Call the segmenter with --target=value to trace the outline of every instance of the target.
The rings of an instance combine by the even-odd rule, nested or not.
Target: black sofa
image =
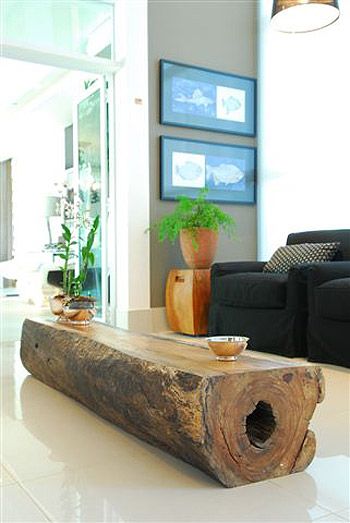
[[[328,363],[350,367],[350,260],[345,262],[317,264],[311,267],[308,277],[308,294],[309,312],[307,333],[308,357],[309,361]]]
[[[309,264],[294,266],[287,274],[266,273],[262,272],[265,262],[226,262],[213,264],[211,274],[211,301],[209,311],[208,332],[209,336],[234,334],[245,335],[250,337],[250,349],[278,354],[290,357],[307,355],[307,326],[308,316],[307,283]],[[339,242],[340,247],[335,259],[331,264],[335,264],[342,259],[350,260],[350,230],[326,230],[321,231],[309,231],[290,234],[287,239],[287,245],[310,243]]]

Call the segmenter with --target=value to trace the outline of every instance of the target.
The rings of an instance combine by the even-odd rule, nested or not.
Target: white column
[[[148,67],[147,0],[121,0],[116,3],[116,40],[117,60],[123,61],[123,66],[115,77],[115,111],[116,127],[115,131],[116,141],[115,163],[116,173],[116,261],[116,324],[121,327],[147,329],[147,322],[150,317],[150,243],[149,236],[145,231],[149,225],[149,174],[148,115]],[[133,322],[131,318],[139,318],[140,324]]]

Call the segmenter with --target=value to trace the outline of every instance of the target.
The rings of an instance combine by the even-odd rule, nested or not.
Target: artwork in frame
[[[225,203],[255,203],[256,155],[256,147],[224,144],[162,136],[160,140],[161,161],[161,171],[160,196],[162,200],[175,200],[178,195],[186,195],[194,199],[198,194],[199,189],[206,187],[208,191],[208,200]]]
[[[191,66],[165,60],[160,60],[160,122],[164,124],[202,129],[206,130],[250,136],[255,136],[256,132],[255,102],[256,98],[256,79],[215,71],[195,66]]]

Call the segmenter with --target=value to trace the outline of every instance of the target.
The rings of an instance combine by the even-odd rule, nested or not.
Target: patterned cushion
[[[321,262],[329,261],[333,259],[340,245],[339,241],[329,243],[308,243],[291,245],[280,247],[278,248],[264,267],[263,272],[286,273],[292,267],[299,264]]]

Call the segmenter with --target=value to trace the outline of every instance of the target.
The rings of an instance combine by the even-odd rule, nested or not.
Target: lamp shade
[[[317,30],[327,26],[335,22],[339,17],[339,9],[337,0],[274,0],[273,5],[271,25],[278,31],[292,33],[307,32]]]

